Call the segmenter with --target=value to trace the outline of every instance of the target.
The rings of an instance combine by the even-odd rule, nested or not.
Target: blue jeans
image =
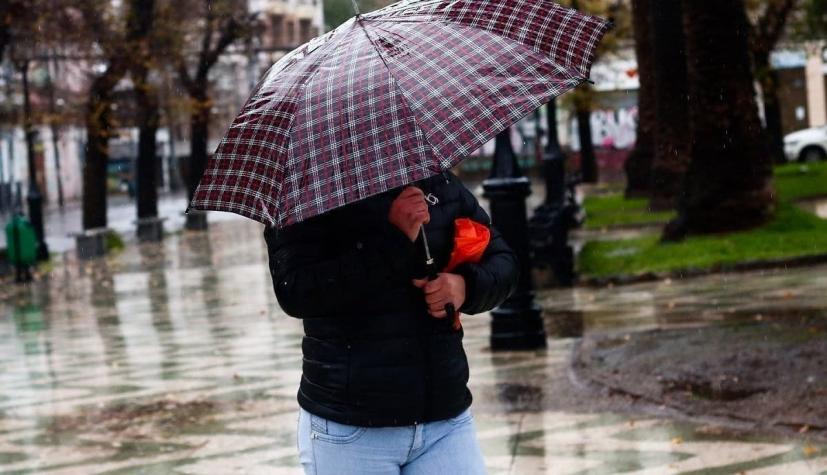
[[[402,427],[370,428],[343,425],[311,414],[301,408],[298,426],[299,459],[307,475],[354,475],[358,474],[405,475],[481,475],[486,473],[483,457],[476,439],[472,415],[469,409],[453,419]]]

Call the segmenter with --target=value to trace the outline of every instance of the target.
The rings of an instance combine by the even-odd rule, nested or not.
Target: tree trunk
[[[94,79],[90,89],[90,97],[87,106],[85,122],[86,122],[87,138],[83,171],[83,224],[84,230],[107,227],[107,182],[108,144],[110,136],[112,99],[112,93],[115,86],[125,74],[125,68],[119,63],[110,64],[103,74]]]
[[[655,125],[654,130],[655,144],[652,168],[652,189],[650,195],[650,208],[657,210],[670,210],[676,207],[684,176],[689,163],[688,101],[687,68],[684,37],[682,23],[682,0],[651,0],[651,9],[650,22],[652,37],[651,43],[654,64],[655,104]]]
[[[0,19],[0,63],[3,63],[5,51],[10,39],[10,34],[9,30],[11,18],[9,14],[4,14]],[[0,12],[9,12],[10,9],[9,0],[0,0]]]
[[[50,121],[50,128],[52,136],[52,146],[53,150],[59,208],[62,210],[65,206],[65,202],[63,186],[62,168],[59,143],[60,131],[60,126],[57,109],[55,85],[51,73],[51,68],[53,63],[58,72],[58,63],[55,59],[54,61],[48,61],[45,68],[48,90]]]
[[[772,162],[763,139],[753,88],[754,81],[748,47],[749,26],[743,0],[718,0],[714,2],[685,2],[683,6],[690,97],[689,112],[691,161],[686,175],[685,186],[679,208],[679,217],[666,228],[664,238],[670,240],[693,234],[733,231],[755,227],[764,223],[771,217],[774,205],[774,193],[772,183]]]
[[[30,64],[28,60],[24,60],[16,66],[20,72],[23,100],[23,129],[25,140],[28,163],[29,181],[29,194],[38,193],[39,183],[37,173],[35,143],[37,133],[35,128],[31,98],[31,86],[29,78],[29,74]]]
[[[635,147],[624,165],[627,179],[626,197],[648,197],[651,189],[651,172],[654,155],[655,99],[654,69],[655,65],[652,55],[650,17],[651,0],[633,0],[633,15],[635,42],[635,49],[638,65],[638,73],[640,84],[638,95],[638,116],[637,137]]]
[[[191,119],[191,144],[190,161],[188,181],[189,199],[191,201],[207,165],[208,153],[208,140],[210,111],[211,107],[209,99],[207,96],[207,81],[198,86],[199,90],[192,96],[193,108]]]
[[[580,145],[580,166],[583,183],[597,183],[599,179],[598,165],[592,137],[591,116],[591,110],[582,104],[578,104],[575,111],[578,124],[578,134]]]
[[[139,127],[139,139],[137,169],[137,215],[138,219],[149,218],[154,218],[158,216],[157,167],[157,145],[156,138],[159,121],[159,115],[157,93],[151,85],[147,84],[146,77],[148,70],[143,70],[143,78],[136,80],[136,99],[138,103]]]
[[[35,142],[37,134],[35,127],[31,98],[29,75],[30,62],[25,59],[19,66],[22,81],[24,105],[23,109],[23,122],[28,160],[29,178],[29,186],[27,199],[28,205],[29,217],[37,239],[37,261],[48,261],[49,253],[45,240],[45,231],[43,215],[43,194],[40,188],[39,172],[36,162]]]
[[[207,148],[208,144],[209,124],[211,104],[207,95],[208,84],[205,78],[203,82],[199,81],[196,86],[191,92],[192,109],[191,120],[191,142],[190,157],[187,176],[187,180],[189,203],[191,203],[201,179],[206,169],[208,157]],[[205,231],[208,227],[206,214],[202,212],[189,212],[187,215],[186,228],[195,231]]]
[[[133,24],[132,34],[138,50],[131,68],[138,113],[139,129],[139,138],[136,181],[137,189],[137,219],[154,218],[158,217],[157,168],[157,145],[156,138],[160,118],[158,93],[148,79],[153,60],[151,48],[151,34],[154,24],[155,0],[132,0],[131,5]]]
[[[770,156],[774,163],[786,163],[784,149],[782,115],[778,92],[778,77],[776,72],[770,64],[769,54],[753,55],[753,61],[756,75],[762,91],[765,122],[765,135]]]

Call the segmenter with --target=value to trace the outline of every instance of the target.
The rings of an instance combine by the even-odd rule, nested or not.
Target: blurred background
[[[314,37],[337,26],[354,14],[352,4],[347,0],[153,1],[3,0],[0,45],[0,214],[30,207],[47,218],[33,217],[35,228],[56,251],[77,246],[67,235],[106,227],[131,235],[134,221],[161,217],[191,228],[205,227],[205,216],[190,216],[184,224],[180,215],[209,155],[265,70],[281,56]],[[560,99],[550,122],[546,107],[513,128],[512,134],[521,165],[530,176],[542,176],[543,150],[549,148],[549,123],[556,124],[554,141],[569,158],[566,168],[588,184],[607,185],[599,190],[623,190],[626,202],[586,201],[595,215],[589,227],[665,220],[663,213],[677,207],[682,180],[690,162],[688,145],[700,139],[688,136],[690,87],[688,64],[714,61],[708,57],[688,58],[680,7],[652,2],[573,0],[566,4],[614,20],[616,27],[601,47],[592,75],[593,82]],[[823,41],[827,7],[819,0],[748,0],[743,5],[748,24],[737,33],[747,38],[740,52],[749,63],[751,89],[744,92],[759,116],[761,130],[751,137],[767,143],[767,153],[785,179],[801,173],[801,169],[781,166],[788,163],[816,164],[827,156],[827,142],[821,129],[827,121]],[[458,170],[469,180],[482,180],[491,168],[493,141]],[[827,191],[812,184],[825,179],[814,170],[808,177],[809,190],[795,199],[810,198]],[[360,9],[370,12],[390,2],[364,0]],[[797,187],[795,180],[778,183],[781,191]],[[740,91],[746,88],[743,78],[729,84]],[[767,167],[754,160],[736,167]],[[627,212],[608,216],[620,206]],[[710,179],[720,175],[707,168]]]
[[[503,163],[517,163],[511,180],[528,175],[533,193],[526,198],[517,185],[507,200],[526,219],[507,219],[507,234],[526,244],[524,268],[531,270],[508,314],[464,319],[478,430],[490,473],[688,473],[827,474],[827,63],[827,0],[564,0],[562,4],[613,20],[615,27],[599,47],[590,82],[544,106],[473,154],[454,170],[487,207],[485,183]],[[301,323],[286,317],[274,299],[259,224],[226,213],[184,213],[210,155],[264,72],[283,55],[354,16],[351,0],[0,0],[0,222],[6,229],[0,236],[0,473],[299,473],[294,447],[295,393],[301,369]],[[491,322],[511,316],[522,322],[508,335],[499,334]],[[391,2],[360,0],[362,13],[378,9]]]

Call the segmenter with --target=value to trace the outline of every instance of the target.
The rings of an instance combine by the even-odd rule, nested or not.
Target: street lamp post
[[[45,239],[43,212],[43,200],[37,177],[37,169],[35,161],[35,145],[36,131],[33,124],[29,85],[29,64],[28,60],[23,60],[20,69],[23,88],[24,108],[24,130],[28,157],[29,185],[27,199],[29,211],[29,217],[37,239],[37,257],[39,261],[47,261],[49,257],[49,251]]]
[[[492,351],[538,349],[546,347],[546,336],[541,315],[541,309],[534,300],[527,221],[526,199],[531,193],[530,181],[521,171],[511,141],[511,130],[507,129],[496,137],[496,148],[491,175],[483,184],[484,196],[490,200],[491,217],[494,224],[517,255],[520,268],[520,279],[516,292],[499,307],[492,312],[492,329],[490,342]]]

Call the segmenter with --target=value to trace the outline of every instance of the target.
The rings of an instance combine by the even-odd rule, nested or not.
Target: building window
[[[313,32],[311,23],[311,19],[299,19],[300,33],[300,42],[306,42],[313,38]]]
[[[284,45],[285,41],[283,37],[284,33],[284,19],[283,15],[273,14],[270,17],[270,28],[267,41],[270,47],[278,48]]]
[[[295,34],[295,25],[294,21],[289,21],[289,19],[286,23],[285,45],[293,45],[296,43]]]

